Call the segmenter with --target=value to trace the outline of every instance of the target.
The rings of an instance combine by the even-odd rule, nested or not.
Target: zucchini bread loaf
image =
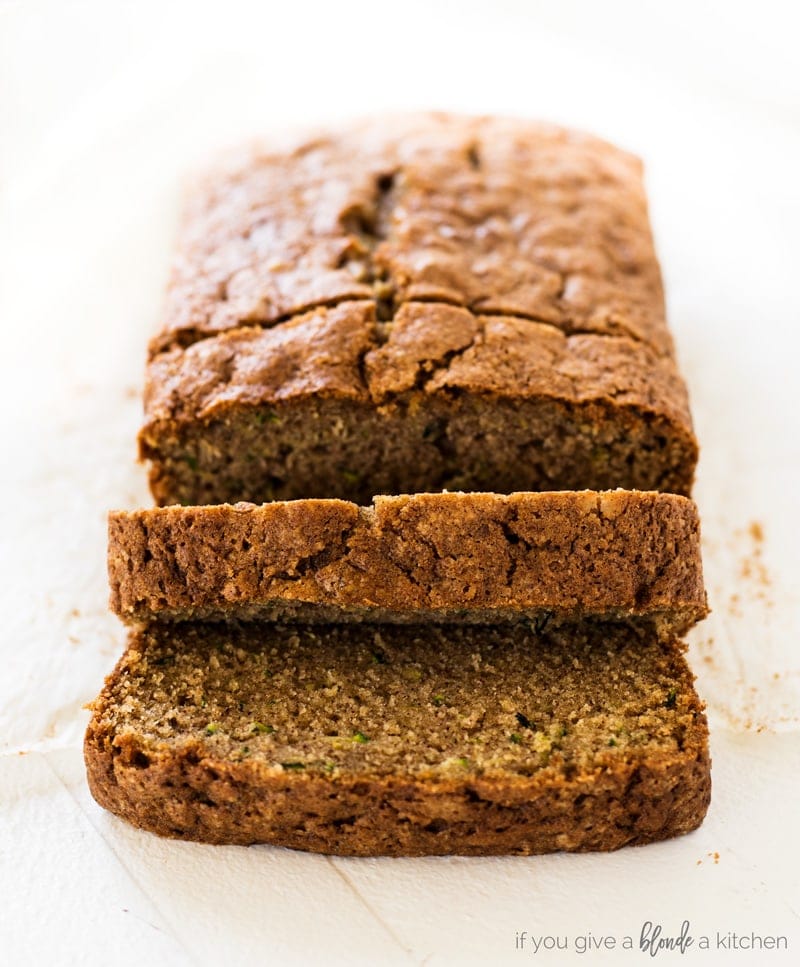
[[[376,498],[372,507],[361,507],[338,500],[311,499],[273,503],[160,508],[109,515],[109,570],[112,609],[126,621],[209,619],[273,619],[327,622],[331,621],[493,623],[527,620],[535,625],[593,620],[635,621],[650,626],[659,637],[679,635],[706,614],[696,507],[689,499],[669,494],[619,491],[532,493],[510,495],[450,493]]]
[[[131,634],[128,649],[95,703],[84,746],[90,786],[96,801],[133,824],[165,836],[219,843],[265,843],[338,854],[529,854],[557,850],[609,850],[685,833],[700,825],[709,804],[710,780],[706,721],[680,647],[626,626],[536,633],[519,625],[499,628],[421,626],[189,625],[157,624]]]
[[[359,124],[278,150],[253,150],[199,183],[187,207],[161,329],[151,344],[140,452],[151,463],[150,484],[157,502],[192,504],[334,496],[366,504],[374,494],[464,489],[502,492],[617,487],[690,493],[697,454],[684,384],[675,365],[638,159],[595,138],[532,122],[430,115]]]

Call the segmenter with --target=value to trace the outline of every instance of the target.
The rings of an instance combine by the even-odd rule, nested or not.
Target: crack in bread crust
[[[373,306],[377,321],[376,336],[379,343],[385,342],[400,305],[396,305],[393,296],[387,294],[373,299],[335,298],[311,303],[269,321],[251,321],[241,320],[227,331],[254,331],[275,329],[320,309],[331,309],[352,304],[355,308],[367,303]],[[464,310],[476,318],[488,318],[497,317],[547,326],[560,333],[564,333],[564,328],[547,319],[528,313],[509,313],[498,310],[482,310],[475,306],[465,306],[455,301],[442,298],[431,297],[410,299],[406,304],[417,306],[448,306]],[[167,342],[155,341],[151,360],[176,348],[185,349],[201,341],[215,338],[219,333],[185,329],[177,333]],[[638,332],[598,332],[591,328],[570,327],[569,336],[591,335],[597,338],[608,336],[618,339],[621,335],[635,343],[644,341]],[[374,285],[390,287],[384,279]]]

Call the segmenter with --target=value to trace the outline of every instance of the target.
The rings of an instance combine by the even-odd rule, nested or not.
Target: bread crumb
[[[770,593],[774,581],[764,561],[763,554],[765,542],[765,533],[763,524],[758,520],[753,519],[745,526],[732,530],[729,546],[734,555],[736,569],[734,577],[740,579],[734,591],[728,587],[718,588],[718,595],[724,599],[726,612],[735,619],[741,618],[757,603],[767,608],[774,608],[774,602]]]

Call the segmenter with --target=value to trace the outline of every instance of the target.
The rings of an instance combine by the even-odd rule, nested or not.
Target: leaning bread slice
[[[127,621],[246,618],[335,622],[342,621],[484,623],[531,621],[538,625],[591,618],[635,620],[655,626],[661,635],[679,634],[706,614],[696,506],[684,497],[654,493],[616,491],[531,493],[509,495],[452,493],[376,498],[372,507],[362,508],[344,501],[315,499],[257,505],[179,506],[110,514],[109,566],[112,608]]]
[[[710,798],[710,779],[706,721],[679,643],[666,644],[629,627],[535,633],[521,626],[508,627],[241,625],[159,624],[132,633],[127,651],[95,703],[84,746],[89,782],[97,802],[135,825],[165,836],[216,843],[266,843],[319,852],[356,855],[529,854],[559,850],[609,850],[686,833],[701,824]]]

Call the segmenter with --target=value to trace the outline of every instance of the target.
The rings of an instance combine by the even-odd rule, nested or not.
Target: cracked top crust
[[[161,330],[151,344],[153,354],[245,326],[271,327],[317,306],[369,299],[381,320],[390,320],[404,303],[438,302],[469,308],[476,316],[503,315],[539,321],[563,332],[621,336],[646,345],[657,355],[672,355],[672,342],[666,326],[661,280],[650,231],[640,163],[636,158],[596,138],[534,122],[431,114],[355,124],[334,134],[322,134],[283,150],[250,150],[201,181],[187,205]]]
[[[682,632],[706,614],[696,505],[676,495],[619,491],[600,493],[587,491],[512,495],[449,493],[376,498],[372,507],[360,508],[346,501],[314,499],[272,503],[169,508],[112,513],[109,518],[109,571],[112,609],[126,620],[253,617],[266,604],[307,621],[368,620],[412,622],[437,617],[458,623],[516,621],[529,617],[572,621],[589,616],[627,620],[642,615],[670,636]]]
[[[607,401],[657,415],[691,432],[691,419],[685,386],[671,357],[660,356],[645,344],[623,337],[591,334],[567,335],[554,326],[516,317],[478,316],[465,309],[444,304],[410,303],[400,306],[390,326],[377,320],[375,303],[362,301],[313,310],[272,328],[246,327],[159,354],[150,362],[144,400],[149,427],[164,422],[210,421],[235,408],[281,403],[305,397],[325,397],[382,405],[414,389],[428,393],[465,391],[486,396],[518,399],[551,398],[573,403]]]

